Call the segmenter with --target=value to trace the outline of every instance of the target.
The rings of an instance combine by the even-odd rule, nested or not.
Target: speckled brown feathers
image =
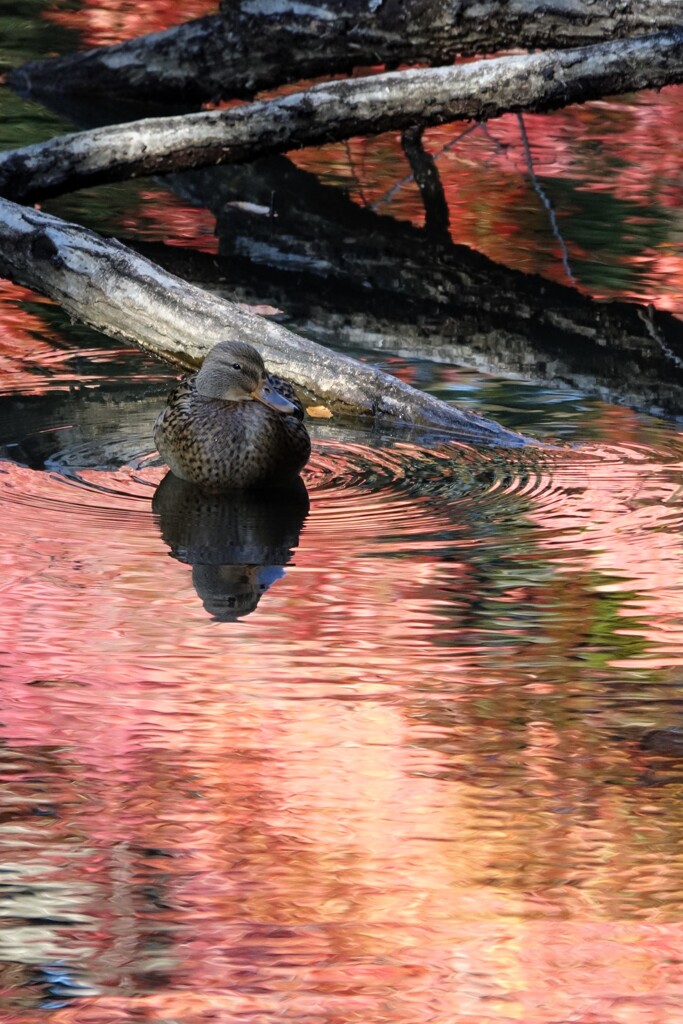
[[[310,456],[310,440],[303,422],[303,409],[290,384],[276,377],[265,375],[265,383],[290,401],[295,408],[292,414],[282,414],[249,397],[239,401],[204,396],[197,390],[197,374],[182,381],[171,394],[155,425],[154,438],[160,454],[175,475],[214,492],[232,489],[242,489],[284,485],[296,478]]]

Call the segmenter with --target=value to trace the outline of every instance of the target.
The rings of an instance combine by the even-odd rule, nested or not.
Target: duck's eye
[[[239,371],[243,368],[242,367],[240,364],[236,363],[234,364],[232,364],[232,368]]]

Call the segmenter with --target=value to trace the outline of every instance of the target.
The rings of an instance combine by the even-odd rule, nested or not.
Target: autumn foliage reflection
[[[570,107],[555,113],[524,117],[535,172],[555,210],[575,277],[583,290],[597,297],[628,297],[680,313],[681,273],[676,212],[681,206],[680,172],[683,156],[679,127],[683,98],[682,87],[670,87],[655,95],[646,93]],[[567,283],[559,240],[554,236],[548,214],[533,187],[516,115],[507,115],[479,127],[456,124],[426,130],[424,143],[435,157],[449,208],[452,240],[474,247],[498,262]],[[289,155],[306,170],[343,177],[356,201],[418,224],[423,223],[423,205],[396,135],[357,139]]]
[[[312,505],[291,563],[246,619],[216,623],[198,598],[190,565],[172,557],[150,503],[165,471],[142,458],[100,470],[81,460],[71,421],[48,423],[74,457],[34,469],[12,453],[0,464],[2,877],[0,1005],[10,1024],[229,1021],[401,1024],[679,1024],[683,1020],[681,746],[683,444],[674,428],[599,405],[575,411],[587,445],[536,460],[446,446],[438,454],[415,445],[318,440],[307,479]],[[548,187],[583,287],[598,295],[630,293],[678,310],[681,268],[677,246],[680,90],[653,97],[596,104],[526,121],[537,172]],[[529,180],[514,118],[474,131],[439,158],[455,238],[513,265],[561,277],[557,246]],[[36,312],[37,297],[6,284],[0,297],[2,389],[16,400],[2,424],[13,423],[25,398],[108,379],[110,351],[77,351]],[[387,137],[297,155],[302,166],[346,177],[356,200],[419,222],[422,208],[411,184],[384,200],[406,171],[398,139]],[[83,44],[111,42],[206,12],[214,5],[95,3],[49,15],[82,31]],[[150,191],[118,228],[212,250],[210,217]],[[149,452],[152,419],[136,422],[125,408],[115,438],[132,431],[141,457]],[[444,151],[460,128],[428,132],[429,149]]]
[[[206,0],[147,0],[142,4],[129,0],[85,0],[76,8],[59,1],[44,12],[44,17],[54,23],[78,32],[84,47],[116,44],[137,36],[162,30],[191,19],[216,12],[217,3]]]
[[[3,478],[4,536],[3,730],[11,832],[5,842],[17,889],[14,910],[28,923],[7,933],[21,971],[8,974],[6,996],[15,1024],[52,999],[51,1020],[65,1024],[131,1019],[201,1021],[250,1013],[264,1019],[371,1020],[550,1024],[573,1013],[604,1023],[678,1020],[681,1014],[679,825],[677,765],[641,744],[645,726],[672,726],[666,704],[680,615],[680,454],[613,445],[637,421],[607,414],[598,448],[492,477],[486,466],[463,493],[452,482],[421,497],[407,494],[399,472],[425,456],[406,444],[382,457],[398,481],[374,488],[355,476],[359,451],[329,442],[317,447],[308,480],[313,504],[292,565],[247,620],[217,626],[197,601],[188,568],[169,558],[148,506],[157,471],[84,474],[95,490],[9,464]],[[51,922],[32,932],[31,912]],[[654,585],[666,562],[670,586]],[[54,982],[54,964],[64,965],[61,986]]]

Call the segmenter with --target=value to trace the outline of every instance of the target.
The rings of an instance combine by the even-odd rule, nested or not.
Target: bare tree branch
[[[503,57],[460,66],[389,73],[368,78],[325,83],[302,92],[236,108],[115,125],[61,137],[6,153],[0,159],[0,194],[20,201],[125,178],[216,164],[245,161],[259,155],[315,145],[356,135],[402,129],[414,125],[429,126],[460,119],[486,119],[510,110],[545,110],[609,94],[683,81],[683,33],[682,29],[665,34],[550,53]]]
[[[534,188],[548,214],[552,232],[560,245],[563,266],[568,279],[575,285],[576,281],[571,268],[567,246],[559,228],[556,214],[551,202],[541,184],[535,171],[528,135],[522,114],[518,113],[517,118],[521,136],[527,169]]]

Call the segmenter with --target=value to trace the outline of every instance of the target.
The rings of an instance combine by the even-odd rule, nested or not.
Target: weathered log
[[[530,441],[490,420],[463,412],[368,365],[329,350],[259,316],[183,282],[116,241],[106,241],[93,232],[32,209],[0,199],[0,274],[56,299],[71,314],[114,337],[138,343],[151,352],[186,366],[196,366],[216,341],[235,335],[258,346],[269,366],[341,412],[437,428],[485,443],[519,446]]]
[[[622,0],[617,5],[611,0],[501,0],[392,0],[372,4],[364,0],[316,0],[315,5],[286,0],[274,4],[268,0],[230,0],[222,5],[222,15],[202,18],[152,35],[51,60],[32,62],[10,73],[9,83],[20,92],[31,94],[62,92],[192,104],[223,97],[250,97],[258,90],[321,75],[346,73],[359,66],[408,63],[449,64],[459,54],[491,53],[499,49],[569,47],[674,28],[683,22],[683,4],[677,0]]]
[[[230,109],[146,120],[71,134],[3,154],[0,158],[0,194],[22,201],[115,180],[188,168],[250,160],[261,154],[279,152],[369,133],[440,124],[458,119],[491,118],[511,110],[546,110],[602,96],[683,81],[683,28],[665,34],[550,53],[503,57],[460,66],[395,72],[367,78],[324,83],[300,93]]]

